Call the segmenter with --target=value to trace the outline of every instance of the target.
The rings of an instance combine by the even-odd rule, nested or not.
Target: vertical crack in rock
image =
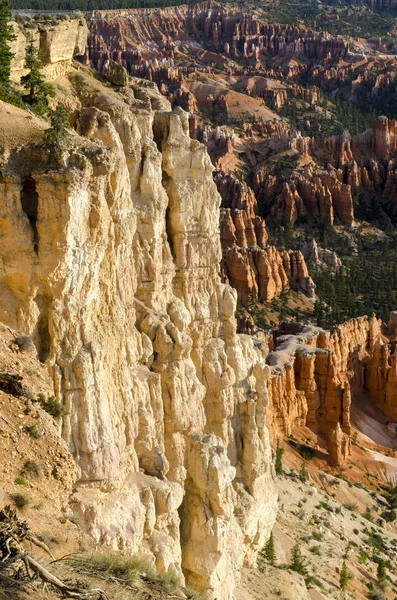
[[[39,311],[39,315],[37,319],[36,330],[35,328],[34,337],[36,342],[36,346],[38,350],[38,357],[41,362],[45,362],[49,356],[51,347],[51,338],[49,330],[49,318],[51,302],[51,298],[43,294],[39,294],[34,299]]]
[[[24,180],[21,192],[21,205],[23,210],[29,221],[32,230],[33,238],[33,244],[35,252],[38,253],[38,242],[39,242],[37,226],[38,210],[38,201],[39,197],[36,188],[36,182],[30,174]]]

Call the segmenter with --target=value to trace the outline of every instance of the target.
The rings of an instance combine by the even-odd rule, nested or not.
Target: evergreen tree
[[[275,459],[275,471],[277,475],[281,476],[283,473],[283,467],[282,460],[284,452],[284,449],[280,444],[279,440],[277,440],[276,452]]]
[[[307,564],[305,560],[302,555],[299,543],[298,543],[292,548],[291,555],[291,563],[290,568],[305,577],[308,575]]]
[[[275,549],[273,532],[272,532],[264,548],[264,555],[265,557],[272,566],[274,566],[276,562],[276,554]]]
[[[349,573],[347,568],[346,561],[343,561],[341,572],[340,571],[339,587],[342,591],[346,590],[349,579]]]
[[[50,115],[51,127],[46,130],[43,137],[43,141],[50,151],[50,153],[55,158],[59,158],[62,152],[62,148],[64,147],[67,136],[67,130],[70,126],[67,110],[62,105],[58,104],[55,110],[50,110]]]
[[[32,41],[26,50],[25,68],[29,69],[29,73],[21,78],[21,83],[24,88],[28,90],[28,94],[24,95],[24,101],[25,100],[34,107],[35,111],[39,114],[44,114],[48,111],[47,99],[46,101],[47,96],[54,96],[55,94],[53,87],[45,82],[45,80],[41,72],[42,64],[38,56],[39,50],[34,47]]]
[[[306,462],[304,461],[303,460],[301,466],[300,470],[299,477],[302,483],[305,483],[308,478],[308,472],[306,468]]]
[[[379,583],[383,583],[385,581],[387,577],[387,573],[385,563],[382,559],[378,561],[377,572],[377,579]]]
[[[59,155],[67,136],[67,130],[70,126],[67,110],[62,105],[58,104],[55,110],[50,112],[51,127],[46,130],[43,137],[44,143],[49,146],[52,151],[57,155]]]
[[[9,23],[11,15],[9,0],[0,0],[0,84],[8,86],[10,81],[10,71],[11,61],[14,55],[11,51],[8,43],[16,39],[12,27]]]

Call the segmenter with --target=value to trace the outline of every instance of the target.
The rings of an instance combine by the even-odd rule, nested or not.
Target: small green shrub
[[[65,407],[54,398],[56,397],[51,396],[46,399],[43,393],[38,395],[38,401],[43,409],[52,416],[56,418],[60,418],[65,416],[69,414]]]
[[[350,577],[345,560],[344,559],[342,566],[340,574],[339,587],[342,591],[346,590]]]
[[[367,529],[365,532],[368,536],[365,541],[367,545],[371,546],[371,547],[380,552],[382,552],[386,554],[388,553],[388,548],[381,535],[377,534],[379,533],[369,532]]]
[[[19,477],[15,479],[14,483],[17,485],[23,486],[26,483],[24,479]]]
[[[369,556],[364,550],[360,550],[358,554],[358,562],[361,564],[367,564],[368,560],[369,560]]]
[[[321,541],[323,540],[323,536],[322,532],[316,530],[312,532],[312,537],[317,541]]]
[[[274,536],[272,531],[269,538],[262,551],[263,555],[269,563],[273,566],[275,565],[276,561],[276,553],[275,549]]]
[[[299,449],[299,452],[302,457],[305,461],[309,461],[313,459],[314,453],[314,449],[309,446],[302,444]]]
[[[36,425],[31,425],[33,426],[28,426],[24,427],[24,431],[29,434],[32,438],[37,439],[41,438],[42,437],[42,433],[39,430]]]
[[[330,512],[334,512],[334,511],[331,505],[328,503],[324,501],[320,501],[318,505],[316,507],[317,509],[321,509],[322,508]]]
[[[2,85],[0,83],[0,100],[7,103],[18,107],[24,110],[25,106],[21,98],[11,87]]]
[[[309,548],[309,551],[318,556],[321,556],[322,554],[322,550],[320,545],[315,545]]]
[[[20,493],[17,493],[9,495],[12,499],[17,508],[22,510],[23,509],[27,506],[29,505],[30,501],[28,497],[24,494]]]
[[[308,477],[308,472],[307,470],[305,461],[302,461],[301,468],[300,467],[299,477],[301,482],[304,483],[307,481]]]
[[[383,593],[378,589],[374,589],[369,592],[368,599],[371,600],[385,600],[385,597]]]
[[[356,511],[358,506],[357,503],[349,502],[345,503],[344,502],[343,507],[347,510],[348,510],[352,512]]]
[[[323,583],[317,577],[310,575],[308,575],[305,579],[305,584],[307,588],[310,588],[315,586],[320,588],[320,589],[325,591],[325,589]]]

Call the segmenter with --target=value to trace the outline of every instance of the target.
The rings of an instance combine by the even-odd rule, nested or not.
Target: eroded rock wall
[[[2,148],[0,233],[3,241],[0,292],[0,317],[8,324],[33,337],[42,360],[47,362],[53,376],[57,397],[69,410],[61,428],[77,464],[78,478],[72,504],[88,530],[98,541],[147,555],[161,569],[177,571],[198,588],[208,590],[208,598],[231,600],[241,564],[252,564],[272,528],[276,511],[276,493],[266,419],[268,366],[264,363],[268,348],[264,339],[236,334],[236,292],[221,282],[218,274],[221,255],[218,224],[220,198],[212,178],[212,166],[204,146],[189,137],[188,114],[179,108],[173,111],[150,82],[134,81],[119,93],[103,87],[83,69],[72,68],[68,74],[77,133],[70,134],[68,151],[56,162],[37,146],[19,145]],[[13,124],[2,119],[3,139],[19,124],[38,138],[45,125],[37,119],[26,125],[25,113],[15,108]]]
[[[286,324],[275,334],[274,349],[268,356],[267,361],[273,371],[268,383],[269,391],[269,400],[267,422],[273,436],[291,434],[294,425],[307,425],[317,431],[328,441],[331,462],[336,466],[342,465],[349,453],[351,428],[350,423],[350,411],[352,391],[364,390],[370,393],[377,404],[381,406],[383,395],[385,406],[388,389],[390,404],[393,396],[392,388],[395,376],[395,361],[390,365],[379,368],[379,354],[383,354],[383,362],[388,346],[382,335],[380,323],[376,318],[361,317],[349,321],[337,327],[331,332],[310,326],[301,326],[297,324]]]
[[[273,246],[267,246],[268,237],[265,221],[257,213],[257,203],[254,192],[244,181],[240,181],[233,175],[219,171],[213,176],[222,199],[220,214],[220,235],[222,250],[222,270],[225,280],[237,290],[239,305],[247,307],[250,300],[254,297],[266,302],[278,296],[293,283],[313,296],[315,287],[313,282],[309,275],[305,259],[300,251],[291,251],[280,252]]]
[[[87,25],[84,19],[68,15],[64,20],[59,20],[54,23],[47,20],[33,20],[26,16],[24,23],[12,23],[13,28],[16,39],[11,42],[11,49],[14,55],[11,65],[11,72],[13,81],[19,81],[20,77],[26,73],[25,62],[26,48],[31,44],[39,50],[40,58],[44,66],[44,73],[47,79],[54,80],[66,71],[67,66],[73,57],[84,54],[87,40]]]

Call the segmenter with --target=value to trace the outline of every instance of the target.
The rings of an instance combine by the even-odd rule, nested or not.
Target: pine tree
[[[66,139],[67,134],[67,130],[70,126],[68,114],[65,108],[60,104],[58,104],[55,110],[50,110],[50,115],[51,127],[46,130],[43,137],[44,143],[53,148],[59,151]]]
[[[41,72],[42,64],[38,56],[39,52],[37,48],[34,47],[32,41],[26,50],[25,68],[29,69],[29,73],[21,78],[21,83],[24,88],[28,90],[28,94],[24,95],[24,101],[25,100],[34,107],[36,112],[40,114],[44,114],[47,112],[48,108],[46,97],[55,95],[53,87],[45,82],[45,80]]]
[[[291,563],[290,568],[303,576],[308,576],[307,566],[306,562],[302,555],[299,543],[298,543],[292,548],[291,555]]]
[[[0,83],[8,87],[10,80],[11,61],[14,55],[9,46],[9,42],[10,42],[16,39],[12,27],[9,23],[11,19],[11,13],[9,0],[0,0]]]
[[[379,583],[383,583],[386,579],[387,577],[387,573],[385,563],[383,560],[379,560],[377,568],[377,579]]]
[[[304,461],[302,461],[301,468],[300,467],[299,477],[301,482],[305,483],[308,478],[308,472],[306,468],[306,462]]]
[[[270,564],[274,566],[276,562],[276,554],[275,549],[273,532],[272,532],[264,548],[263,554]]]
[[[343,561],[341,572],[340,571],[339,587],[342,591],[346,590],[349,579],[350,578],[346,563],[346,561]]]
[[[279,440],[277,440],[276,452],[275,459],[275,471],[277,475],[281,476],[283,473],[283,467],[282,460],[284,452],[284,449],[280,444]]]

